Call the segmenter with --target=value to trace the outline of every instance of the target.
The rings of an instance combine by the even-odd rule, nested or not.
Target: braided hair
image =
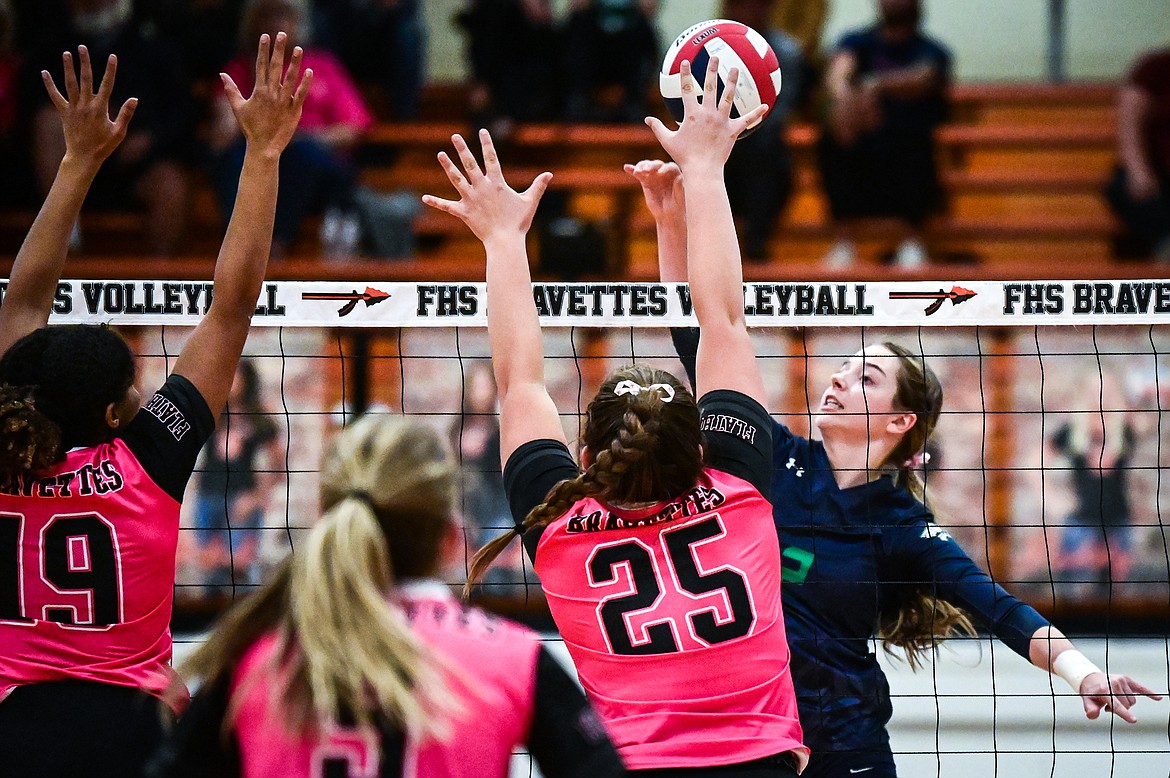
[[[135,360],[130,348],[119,335],[105,327],[93,325],[70,325],[41,328],[21,338],[0,359],[0,473],[11,475],[38,471],[60,461],[69,449],[80,446],[91,446],[112,439],[112,432],[105,419],[107,407],[123,399],[135,379]]]
[[[629,505],[666,501],[695,486],[703,468],[698,406],[692,393],[675,377],[666,371],[642,365],[633,365],[614,372],[604,382],[589,405],[582,440],[593,458],[578,476],[554,485],[543,503],[532,509],[515,533],[504,534],[483,546],[472,558],[465,595],[516,535],[551,523],[581,499],[591,496],[610,504]],[[622,382],[633,382],[639,391],[617,394]],[[660,386],[669,386],[674,396]]]

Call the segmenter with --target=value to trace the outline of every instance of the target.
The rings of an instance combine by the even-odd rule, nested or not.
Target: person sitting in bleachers
[[[252,87],[251,67],[255,56],[248,50],[261,33],[275,34],[277,30],[288,30],[290,44],[304,47],[304,67],[314,71],[314,86],[306,101],[298,132],[281,159],[280,189],[274,230],[273,259],[284,255],[295,240],[304,217],[313,212],[332,211],[338,220],[348,220],[353,228],[346,246],[335,253],[356,252],[359,236],[356,212],[357,174],[349,156],[374,120],[346,67],[329,51],[312,45],[309,37],[307,0],[250,0],[245,7],[241,32],[241,53],[223,68],[245,91]],[[236,194],[235,186],[243,160],[244,141],[232,119],[226,98],[221,91],[216,100],[209,141],[212,158],[209,172],[223,213],[230,213]]]
[[[648,113],[647,95],[659,68],[661,52],[654,23],[658,8],[658,0],[572,0],[570,14],[565,26],[562,67],[566,93],[565,119],[572,122],[611,121],[641,122]]]
[[[35,33],[23,71],[25,114],[32,117],[32,153],[40,194],[46,194],[65,151],[65,141],[54,107],[47,99],[40,75],[43,70],[58,71],[63,51],[85,44],[93,60],[95,81],[103,76],[107,55],[116,51],[121,69],[110,101],[119,105],[131,96],[139,98],[140,104],[126,138],[96,178],[86,206],[101,209],[144,208],[148,217],[145,224],[150,250],[161,257],[179,253],[189,207],[189,163],[193,146],[192,131],[195,115],[190,86],[171,47],[134,19],[132,0],[68,0],[66,14],[42,25]],[[75,232],[75,243],[83,237]]]
[[[467,7],[455,19],[465,36],[466,57],[470,67],[470,85],[469,100],[474,127],[488,127],[495,137],[506,141],[517,122],[553,120],[559,116],[560,106],[557,77],[559,31],[555,25],[550,0],[470,0]]]
[[[921,9],[919,0],[879,0],[880,18],[873,26],[845,34],[832,53],[826,81],[831,105],[819,152],[821,173],[837,237],[825,260],[830,267],[847,267],[857,260],[857,251],[853,238],[854,223],[860,218],[893,217],[903,225],[906,235],[894,253],[894,264],[904,268],[921,267],[928,259],[920,234],[928,217],[942,205],[942,193],[935,161],[934,131],[947,115],[947,87],[950,79],[951,55],[945,47],[920,30]]]
[[[1119,165],[1107,189],[1108,200],[1140,251],[1162,262],[1170,262],[1170,48],[1147,53],[1137,61],[1120,91],[1118,101],[1118,143]]]

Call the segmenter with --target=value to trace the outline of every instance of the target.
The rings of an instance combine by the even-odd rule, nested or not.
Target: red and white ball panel
[[[660,75],[660,91],[672,115],[680,122],[683,117],[681,62],[689,59],[695,80],[701,85],[711,56],[719,57],[718,92],[721,97],[731,69],[738,68],[739,75],[732,116],[746,115],[762,103],[772,108],[780,91],[782,77],[777,57],[764,37],[755,30],[741,23],[729,20],[710,20],[690,27],[677,37],[666,53]]]

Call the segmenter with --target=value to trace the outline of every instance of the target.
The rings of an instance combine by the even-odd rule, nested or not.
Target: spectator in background
[[[343,252],[355,250],[358,239],[355,197],[358,181],[349,155],[373,120],[357,87],[340,61],[331,52],[311,45],[308,26],[309,10],[307,0],[249,0],[244,10],[239,55],[223,68],[245,92],[252,88],[253,42],[263,33],[288,32],[289,46],[300,45],[304,50],[303,67],[314,71],[312,88],[306,101],[298,132],[281,159],[280,186],[274,232],[273,258],[283,255],[295,241],[303,219],[308,213],[326,211],[326,225],[334,224],[332,219],[352,220],[353,231]],[[229,214],[234,203],[245,143],[232,117],[226,97],[221,90],[215,102],[209,141],[212,158],[210,171],[222,211]]]
[[[1066,459],[1073,504],[1062,533],[1057,561],[1061,579],[1076,584],[1078,590],[1092,590],[1105,584],[1129,582],[1132,565],[1133,531],[1129,480],[1134,452],[1140,439],[1153,431],[1144,414],[1131,412],[1134,407],[1156,407],[1153,396],[1145,398],[1149,403],[1131,403],[1121,379],[1102,371],[1099,385],[1094,381],[1087,381],[1078,396],[1089,402],[1089,406],[1069,414],[1069,420],[1058,428],[1051,441],[1056,453]]]
[[[283,459],[284,451],[274,423],[268,416],[261,401],[261,382],[255,363],[245,358],[241,360],[232,384],[225,411],[202,452],[195,495],[196,563],[201,572],[201,584],[210,587],[258,584],[261,578],[259,546],[264,517],[272,494],[276,465]]]
[[[421,0],[333,0],[327,3],[316,2],[314,9],[314,22],[327,28],[328,40],[317,34],[315,38],[332,49],[359,83],[372,88],[371,100],[379,111],[398,121],[418,119],[419,103],[424,75],[425,35]]]
[[[1170,48],[1147,53],[1135,64],[1119,94],[1118,115],[1119,166],[1107,190],[1109,202],[1131,235],[1145,251],[1161,262],[1170,262]]]
[[[572,0],[565,30],[562,71],[564,75],[567,100],[565,118],[572,122],[605,121],[641,122],[648,112],[646,96],[660,66],[662,53],[654,24],[658,5],[657,0]]]
[[[7,0],[0,0],[0,204],[7,206],[20,205],[30,189],[29,172],[27,165],[27,151],[24,146],[25,132],[20,121],[20,82],[21,58],[15,47],[16,19],[11,3]]]
[[[164,257],[179,251],[189,205],[190,186],[187,168],[193,141],[191,134],[195,113],[189,87],[173,49],[134,21],[132,0],[68,0],[65,14],[40,27],[26,59],[23,80],[27,114],[32,117],[32,147],[35,172],[40,194],[46,194],[65,151],[64,138],[54,108],[46,98],[40,75],[42,70],[56,71],[60,67],[61,53],[82,43],[88,47],[95,67],[94,80],[102,78],[108,54],[117,52],[120,72],[110,101],[119,105],[133,95],[141,102],[127,137],[96,178],[87,204],[97,208],[142,207],[147,213],[146,227],[151,250]],[[75,232],[75,244],[81,236]]]
[[[799,43],[806,61],[819,60],[822,33],[828,10],[828,0],[787,0],[783,2],[773,3],[770,15],[771,27],[786,32]]]
[[[239,28],[245,0],[135,0],[135,16],[140,22],[157,30],[158,37],[171,43],[181,56],[185,73],[193,81],[198,97],[205,98],[220,84],[219,75],[225,63],[237,53],[236,35]]]
[[[770,25],[770,20],[776,5],[796,3],[790,0],[724,0],[720,12],[722,17],[739,21],[760,32],[768,41],[778,58],[782,76],[782,86],[776,104],[752,134],[736,142],[725,169],[725,177],[732,208],[739,224],[743,255],[748,262],[760,262],[768,259],[768,242],[792,192],[793,174],[792,158],[785,134],[789,118],[801,93],[804,62],[799,42],[786,33]]]
[[[827,75],[829,114],[819,151],[821,172],[837,237],[825,260],[830,267],[848,267],[858,256],[852,233],[857,219],[869,217],[894,217],[904,226],[904,238],[894,253],[894,264],[904,268],[922,267],[928,260],[920,232],[929,216],[940,207],[943,198],[935,162],[934,131],[947,115],[946,93],[950,78],[951,56],[947,49],[920,31],[921,11],[919,0],[879,0],[880,19],[872,27],[847,33],[832,52]]]
[[[554,25],[550,0],[470,0],[468,7],[456,17],[456,23],[465,31],[467,56],[471,71],[470,106],[475,127],[488,127],[494,137],[504,140],[509,136],[516,122],[553,120],[559,116],[558,83],[558,32]]]

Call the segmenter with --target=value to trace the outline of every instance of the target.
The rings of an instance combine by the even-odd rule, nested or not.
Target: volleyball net
[[[1170,548],[1163,506],[1170,512],[1170,450],[1161,445],[1170,423],[1170,281],[755,283],[745,285],[745,310],[767,386],[769,410],[797,434],[809,435],[821,392],[843,360],[867,345],[893,340],[922,356],[940,377],[946,400],[922,473],[939,523],[996,580],[1072,633],[1100,635],[1099,665],[1156,647],[1149,684],[1165,692],[1170,658]],[[331,434],[361,412],[406,414],[422,418],[449,439],[463,471],[460,506],[465,527],[465,558],[444,573],[453,585],[465,581],[467,561],[478,545],[513,526],[500,481],[496,408],[486,329],[486,295],[483,283],[329,282],[267,282],[262,293],[232,402],[202,457],[184,504],[176,594],[177,619],[216,610],[248,591],[291,549],[316,517],[319,462]],[[978,774],[1067,774],[1073,754],[1105,755],[1109,769],[1170,771],[1165,707],[1147,706],[1147,739],[1135,747],[1103,722],[1088,734],[1076,700],[1051,701],[1069,693],[984,636],[895,689],[895,724],[918,721],[917,739],[894,735],[905,775],[959,775],[945,760],[977,755],[992,760]],[[645,283],[536,283],[532,290],[544,329],[547,381],[571,442],[577,439],[585,406],[611,369],[637,360],[682,374],[667,328],[695,324],[686,285]],[[158,386],[212,297],[211,283],[175,281],[63,281],[51,323],[101,322],[117,326],[140,356],[140,388]],[[547,626],[539,584],[515,544],[478,590],[487,605]],[[1017,740],[1019,699],[1041,708],[1040,734]],[[949,729],[982,733],[973,739],[946,740]],[[1040,762],[1011,762],[1010,754],[1037,756]]]

